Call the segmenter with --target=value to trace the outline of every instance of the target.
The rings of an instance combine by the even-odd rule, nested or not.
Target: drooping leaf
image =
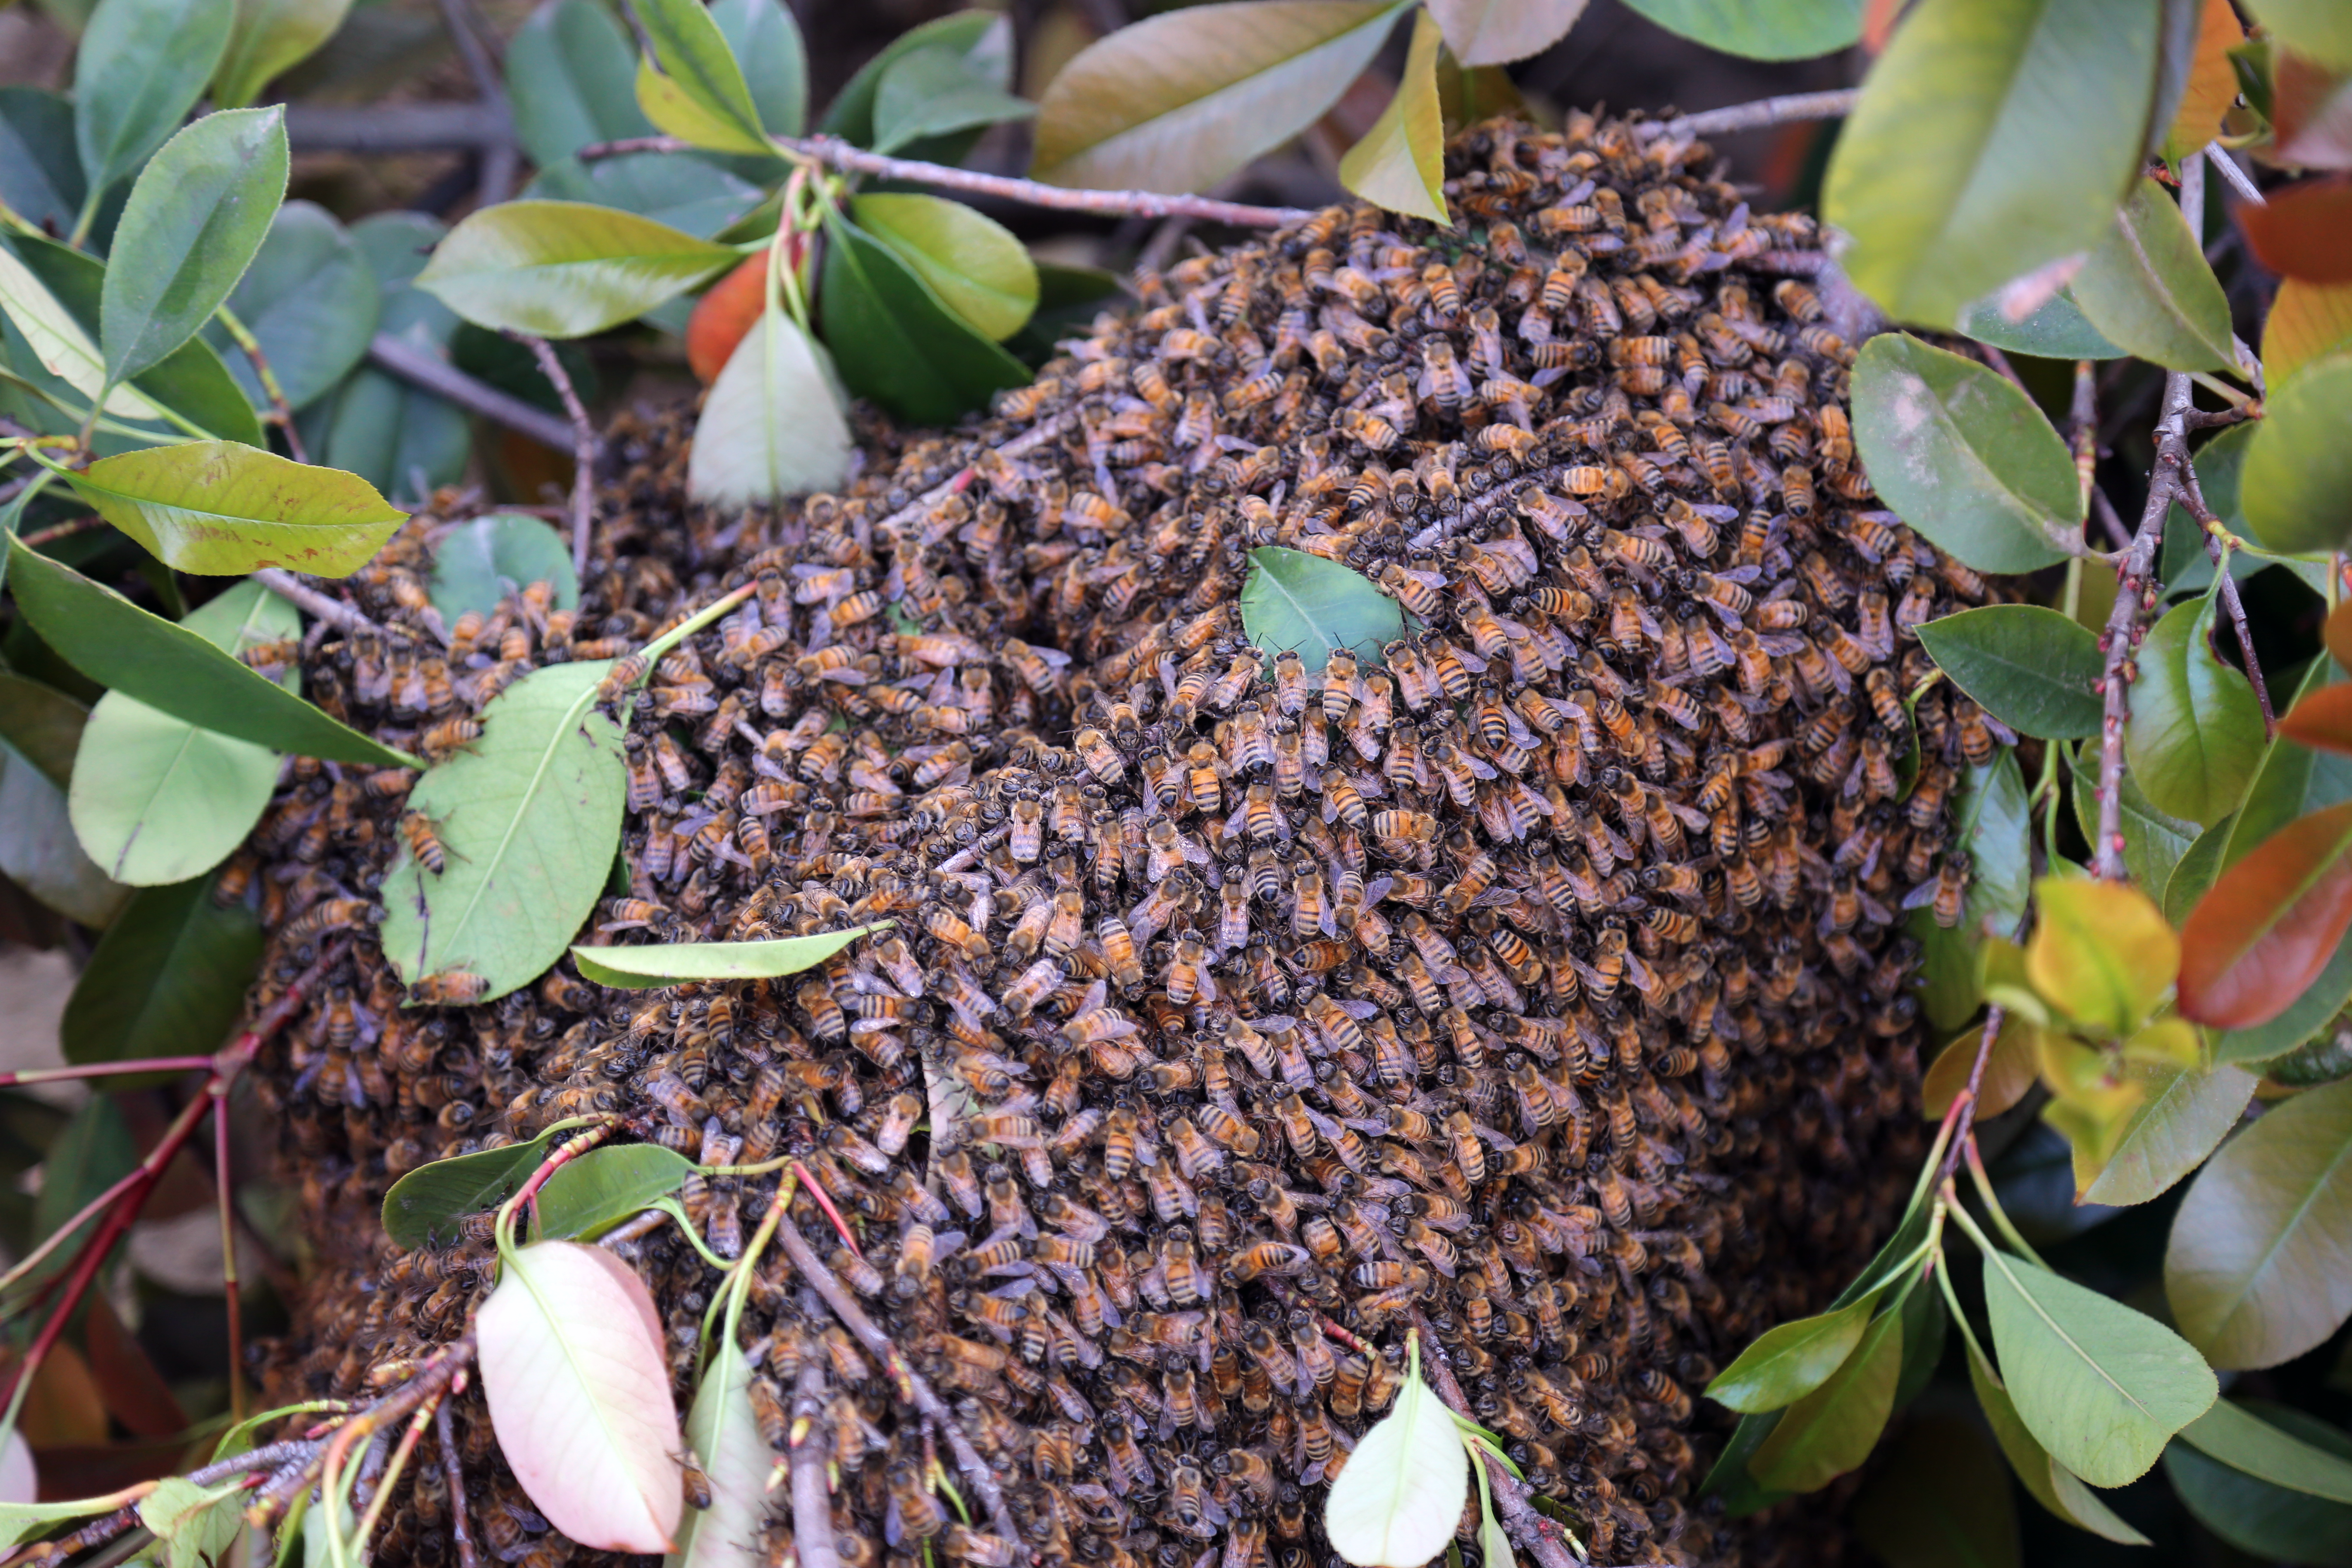
[[[130,900],[105,933],[78,979],[59,1026],[65,1058],[74,1064],[113,1062],[156,1056],[201,1054],[225,1044],[243,1008],[247,986],[258,971],[265,938],[258,922],[242,904],[222,908],[212,897],[210,879],[198,877],[176,885],[142,889]],[[170,1080],[172,1073],[110,1079],[112,1088],[129,1089]]]
[[[992,219],[965,205],[915,194],[872,194],[855,197],[851,209],[856,221],[915,271],[958,317],[990,339],[1001,341],[1020,329],[1034,311],[1038,298],[1038,271],[1019,240]]]
[[[403,1174],[387,1192],[381,1213],[385,1236],[404,1249],[455,1239],[460,1224],[467,1216],[492,1209],[515,1193],[544,1160],[551,1144],[563,1134],[563,1128],[551,1128],[530,1141],[429,1163]]]
[[[2142,178],[2124,201],[2114,224],[2070,285],[2084,314],[2096,331],[2134,355],[2179,370],[2229,369],[2235,365],[2228,301],[2179,208],[2152,179]]]
[[[1871,1322],[1852,1354],[1822,1384],[1783,1413],[1781,1420],[1749,1461],[1749,1471],[1763,1487],[1784,1491],[1811,1491],[1858,1466],[1870,1455],[1891,1414],[1903,1361],[1903,1314],[1889,1309]]]
[[[591,144],[651,134],[655,129],[637,108],[632,89],[635,66],[634,50],[618,20],[596,0],[545,0],[516,32],[508,46],[505,81],[517,134],[532,163],[546,171]]]
[[[2221,134],[2222,121],[2240,92],[2227,50],[2243,41],[2245,31],[2228,0],[2204,0],[2200,7],[2196,46],[2180,100],[2160,151],[2168,162],[2177,165]]]
[[[749,334],[739,343],[710,389],[688,458],[688,493],[708,504],[767,504],[789,496],[835,488],[846,475],[854,442],[825,352],[803,332],[788,312],[780,309],[763,311]]]
[[[1994,716],[2020,732],[2049,739],[2087,739],[2099,734],[2104,701],[2094,688],[2103,673],[2096,638],[2084,627],[2053,610],[2035,605],[2004,605],[1970,609],[1921,626],[1920,642],[1954,682]]]
[[[1876,1291],[1834,1311],[1780,1323],[1750,1343],[1707,1385],[1706,1396],[1742,1413],[1759,1413],[1790,1405],[1820,1387],[1843,1364],[1864,1337],[1877,1302]]]
[[[616,988],[658,987],[690,981],[728,981],[781,977],[807,970],[882,925],[865,925],[840,931],[765,941],[688,943],[627,947],[573,946],[571,952],[583,978]]]
[[[2147,635],[2138,653],[2139,680],[2135,684],[2125,735],[2126,756],[2144,795],[2160,810],[2210,826],[2236,809],[2261,758],[2265,735],[2260,707],[2245,675],[2221,661],[2210,647],[2214,601],[2183,603],[2168,613]]]
[[[324,208],[299,199],[281,206],[258,253],[229,298],[230,309],[254,335],[291,408],[303,408],[339,384],[363,357],[381,320],[381,293],[366,258],[349,232]],[[268,397],[247,357],[236,351],[226,328],[215,322],[205,331],[257,405],[268,407]]]
[[[2148,1540],[2119,1518],[2077,1477],[2056,1461],[2027,1428],[2003,1383],[1979,1353],[1975,1341],[1966,1341],[1971,1383],[1999,1445],[2030,1493],[2053,1515],[2102,1538],[2127,1545],[2147,1545]]]
[[[594,1239],[602,1232],[637,1215],[658,1199],[676,1193],[695,1166],[683,1156],[656,1143],[637,1143],[593,1149],[555,1171],[539,1192],[537,1240]]]
[[[2184,1016],[2222,1028],[2251,1028],[2279,1016],[2319,977],[2352,924],[2352,802],[2308,815],[2274,835],[2221,876],[2200,900],[2183,928],[2184,960],[2179,977],[2179,1004]]]
[[[2123,1206],[2147,1202],[2165,1192],[2201,1163],[2234,1126],[2255,1090],[2256,1078],[2233,1065],[2218,1064],[2209,1071],[2161,1064],[2126,1062],[2126,1080],[2136,1082],[2143,1097],[2102,1165],[2084,1162],[2080,1145],[2076,1149],[2077,1202]]]
[[[1663,27],[1722,52],[1759,59],[1791,60],[1832,53],[1851,47],[1861,37],[1863,0],[1626,0],[1629,7]]]
[[[235,0],[105,0],[94,9],[78,51],[74,90],[76,142],[89,190],[102,191],[135,171],[173,132],[199,98],[227,47],[236,14]]]
[[[196,121],[169,139],[139,174],[118,226],[105,275],[100,313],[101,342],[109,378],[125,380],[159,363],[197,331],[227,298],[261,247],[285,191],[289,163],[282,108],[219,111]]]
[[[349,11],[353,0],[236,0],[236,26],[214,80],[215,103],[224,108],[241,108],[253,102],[272,79],[313,54],[335,35]]]
[[[876,151],[898,153],[989,125],[1034,116],[1035,106],[1009,91],[994,79],[992,61],[942,47],[912,50],[892,60],[877,79],[873,110]]]
[[[360,569],[407,517],[362,479],[336,469],[306,466],[255,447],[229,442],[194,442],[105,458],[70,477],[73,489],[92,508],[153,554],[181,571],[211,575],[242,574],[267,566],[282,566],[314,575],[340,578]]]
[[[1984,1274],[1988,1311],[2008,1391],[2025,1426],[2058,1463],[2094,1486],[2124,1486],[2149,1469],[2172,1435],[2211,1405],[2219,1388],[2211,1371],[2190,1345],[2157,1321],[2017,1257],[1989,1251]]]
[[[2352,283],[2319,284],[2291,278],[2281,280],[2263,326],[2261,354],[2269,386],[2284,386],[2301,368],[2352,347]]]
[[[1853,1506],[1851,1518],[1857,1537],[1891,1568],[2014,1568],[2020,1560],[2017,1517],[2000,1450],[1974,1425],[1944,1415],[1911,1420],[1886,1449]],[[1940,1302],[1940,1293],[1923,1289],[1921,1297]]]
[[[0,199],[27,223],[49,232],[67,233],[72,228],[85,197],[85,184],[76,145],[76,116],[72,106],[60,95],[21,84],[0,87]]]
[[[1538,55],[1566,34],[1580,16],[1586,0],[1433,0],[1429,8],[1441,28],[1451,55],[1465,67],[1496,66]]]
[[[1417,1362],[1402,1383],[1390,1413],[1360,1441],[1326,1498],[1325,1528],[1333,1550],[1357,1568],[1421,1568],[1441,1551],[1461,1516],[1469,1488],[1469,1460],[1450,1412],[1419,1375]]]
[[[2273,1366],[2323,1342],[2352,1312],[2352,1271],[2343,1261],[2352,1254],[2352,1082],[2307,1090],[2274,1106],[2215,1153],[2191,1184],[2176,1215],[2165,1264],[2166,1292],[2183,1332],[2217,1367],[2242,1368]]]
[[[2018,1103],[2033,1085],[2037,1070],[2036,1026],[2012,1015],[2006,1016],[1979,1081],[1976,1116],[1980,1120],[1994,1117]],[[1922,1081],[1922,1114],[1929,1118],[1940,1118],[1968,1081],[1981,1047],[1982,1028],[1970,1028],[1955,1038],[1937,1055]]]
[[[245,1489],[236,1480],[206,1489],[175,1475],[163,1479],[137,1505],[140,1521],[159,1539],[167,1568],[204,1568],[227,1558],[231,1544],[245,1522],[238,1500]]]
[[[1181,192],[1202,189],[1304,130],[1327,110],[1373,58],[1403,6],[1391,0],[1247,0],[1169,11],[1119,29],[1084,49],[1052,80],[1040,101],[1032,176],[1056,184]]]
[[[513,201],[473,213],[452,231],[415,281],[467,319],[482,326],[555,338],[583,337],[625,321],[733,264],[736,251],[624,211],[574,202]]]
[[[740,68],[762,128],[772,136],[798,136],[803,132],[806,115],[807,75],[804,44],[792,12],[779,0],[714,0],[709,10]]]
[[[958,318],[915,270],[888,247],[847,219],[829,216],[819,298],[821,332],[850,392],[874,400],[910,423],[944,424],[984,403],[997,391],[1028,382],[1027,367]]]
[[[280,757],[268,747],[202,729],[121,692],[108,692],[92,710],[81,742],[88,765],[77,766],[68,798],[74,831],[84,849],[116,882],[159,888],[202,875],[234,851],[267,808],[280,773]],[[181,625],[233,657],[251,647],[299,637],[299,618],[294,607],[257,583],[239,584],[190,614]],[[290,658],[278,683],[299,696],[300,673]]]
[[[757,1542],[767,1510],[766,1483],[775,1458],[764,1440],[750,1395],[751,1368],[731,1331],[720,1339],[703,1373],[686,1423],[685,1436],[709,1479],[712,1500],[709,1509],[686,1510],[677,1532],[677,1548],[665,1560],[664,1568],[748,1568],[758,1553]]]
[[[0,670],[0,736],[54,785],[66,789],[73,777],[75,756],[90,713],[80,702],[54,688],[22,675]]]
[[[2275,1420],[2276,1406],[2264,1405],[2260,1415],[2231,1400],[2217,1400],[2213,1407],[2180,1433],[2180,1441],[2238,1470],[2288,1490],[2343,1505],[2352,1505],[2352,1438],[2328,1428],[2333,1441],[2313,1442]]]
[[[2001,306],[2001,290],[1971,305],[1959,316],[1958,330],[1969,337],[2012,353],[2027,353],[2049,358],[2105,360],[2124,357],[2125,351],[2105,339],[2086,320],[2069,289],[2063,287],[2021,319],[2011,320]]]
[[[670,1552],[683,1506],[677,1452],[681,1444],[659,1318],[645,1284],[632,1269],[599,1247],[569,1242],[548,1242],[507,1253],[504,1278],[477,1315],[481,1377],[498,1443],[526,1495],[554,1527],[590,1549],[645,1552]]]
[[[2273,392],[2246,454],[2241,500],[2255,537],[2268,548],[2287,552],[2339,549],[2352,535],[2352,443],[2345,439],[2345,409],[2352,405],[2352,352],[2341,351],[2305,364]]]
[[[1437,81],[1440,33],[1437,21],[1426,9],[1416,12],[1408,56],[1395,92],[1379,119],[1340,161],[1340,183],[1356,195],[1388,210],[1425,219],[1442,226],[1451,224],[1444,194],[1444,132]]]
[[[566,540],[547,521],[525,513],[489,513],[450,530],[437,542],[430,594],[435,607],[451,623],[470,610],[488,616],[507,595],[541,581],[551,584],[553,606],[568,610],[578,605],[579,589]]]
[[[1366,663],[1377,663],[1386,644],[1405,634],[1403,608],[1368,579],[1345,565],[1308,552],[1272,546],[1253,550],[1240,603],[1244,629],[1253,643],[1270,655],[1297,650],[1310,674],[1321,671],[1334,650],[1349,647]]]
[[[1989,369],[1904,334],[1885,333],[1867,342],[1854,365],[1853,420],[1856,443],[1874,486],[1909,525],[1966,563],[1986,572],[2025,572],[2064,559],[2080,519],[2082,500],[2072,458],[2063,442],[2022,392]]]
[[[542,168],[522,194],[522,198],[592,204],[634,213],[698,238],[709,238],[751,211],[761,199],[759,188],[699,157],[681,153],[640,153],[604,158],[584,164],[573,158]]]
[[[1895,1394],[1894,1409],[1898,1414],[1906,1410],[1924,1392],[1940,1364],[1949,1333],[1949,1321],[1940,1292],[1924,1281],[1904,1297],[1896,1309],[1902,1319],[1903,1356]]]
[[[2116,14],[2095,0],[1928,0],[1914,8],[1874,68],[1834,150],[1822,189],[1823,219],[1853,237],[1843,262],[1855,284],[1895,318],[1941,328],[2005,281],[2095,245],[2137,171],[2158,70],[2158,16],[2153,5]]]
[[[2223,1400],[2167,1449],[2164,1467],[2176,1492],[2193,1517],[2230,1545],[2267,1562],[2337,1564],[2352,1556],[2352,1508],[2344,1500],[2284,1485],[2268,1468],[2278,1466],[2308,1479],[2319,1473],[2339,1479],[2352,1459],[2352,1436],[2307,1413],[2266,1402],[2247,1402],[2260,1415]],[[2216,1446],[2210,1451],[2190,1436],[2191,1429],[2228,1433],[2244,1447],[2209,1437]]]
[[[1964,922],[1969,931],[2011,934],[2024,912],[2032,894],[2032,861],[2028,838],[2032,820],[2029,796],[2013,753],[2004,753],[1986,767],[1972,769],[1963,782],[1955,832],[1958,841],[1972,858],[1973,875],[1966,902]]]
[[[2165,995],[2181,964],[2182,942],[2145,892],[2122,885],[2064,878],[2044,878],[2035,887],[2039,921],[2025,951],[2025,972],[2038,993],[2074,1020],[2100,1034],[2116,1038],[2132,1033]]]

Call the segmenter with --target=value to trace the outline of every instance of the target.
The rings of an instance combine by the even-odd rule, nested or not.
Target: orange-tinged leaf
[[[1980,1120],[1995,1117],[2014,1106],[2033,1084],[2037,1071],[2036,1030],[2032,1022],[2011,1016],[2006,1016],[1979,1083],[1976,1116]],[[1941,1118],[1967,1082],[1982,1039],[1982,1027],[1972,1027],[1948,1045],[1929,1067],[1922,1084],[1922,1114],[1931,1119]]]
[[[2192,910],[2181,932],[2184,956],[2179,984],[2179,1012],[2190,1019],[2224,1028],[2247,1028],[2267,1022],[2292,1005],[2321,973],[2352,921],[2352,801],[2297,818],[2223,874]]]
[[[2340,667],[2352,671],[2352,601],[2347,601],[2330,614],[2324,626],[2324,638],[2328,651]]]
[[[2024,953],[2027,979],[2046,1001],[2084,1027],[2111,1037],[2129,1034],[2151,1012],[2175,978],[2181,956],[2180,942],[2154,903],[2140,890],[2122,884],[2045,877],[2034,886],[2040,921]]]
[[[2205,0],[2188,79],[2163,150],[2174,163],[2196,153],[2221,133],[2221,121],[2238,95],[2237,76],[2226,51],[2243,41],[2244,32],[2229,0]]]
[[[2235,214],[2257,258],[2276,274],[2319,283],[2352,282],[2352,178],[2337,177],[2302,181],[2272,193],[2264,205],[2242,204]]]
[[[697,303],[689,318],[685,342],[690,369],[705,385],[714,381],[763,310],[768,251],[763,249],[740,264],[709,289]]]
[[[2341,684],[2324,687],[2303,697],[2280,721],[2281,734],[2290,740],[2317,750],[2352,753],[2352,685]],[[2331,653],[2352,628],[2338,626],[2338,615],[2331,615],[2328,624]]]
[[[2285,278],[2275,293],[2263,331],[2261,355],[2269,385],[2281,385],[2301,366],[2352,344],[2352,282],[2325,284],[2296,278]]]
[[[477,1317],[482,1377],[498,1443],[529,1499],[558,1531],[596,1550],[660,1553],[671,1551],[683,1504],[678,1452],[682,1444],[658,1316],[644,1283],[625,1265],[598,1247],[551,1241],[507,1253],[504,1278]]]

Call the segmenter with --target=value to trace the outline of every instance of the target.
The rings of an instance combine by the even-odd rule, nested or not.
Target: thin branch
[[[1496,1510],[1514,1541],[1530,1554],[1542,1568],[1580,1568],[1565,1544],[1558,1524],[1537,1511],[1531,1504],[1532,1489],[1518,1479],[1490,1452],[1482,1447],[1475,1450],[1475,1459],[1486,1468]],[[1457,1415],[1475,1419],[1447,1360],[1445,1351],[1420,1306],[1412,1308],[1412,1320],[1424,1352],[1422,1362],[1441,1398]]]
[[[485,147],[512,133],[498,107],[482,102],[438,102],[350,108],[301,104],[286,106],[286,127],[297,152],[411,153]]]
[[[367,355],[373,364],[396,377],[520,434],[555,451],[569,453],[574,449],[571,426],[533,405],[462,373],[426,349],[392,334],[379,333],[371,342]]]
[[[1663,122],[1663,134],[1704,136],[1753,130],[1786,123],[1840,117],[1851,113],[1862,94],[1857,88],[1775,97],[1682,117]]]
[[[2266,205],[2266,199],[2246,173],[2236,162],[2233,156],[2216,142],[2208,144],[2203,151],[2205,158],[2246,201],[2256,205]]]
[[[2277,721],[2252,637],[2239,586],[2231,568],[2231,552],[2221,535],[2227,531],[2205,500],[2192,462],[2182,473],[2179,500],[2205,531],[2206,549],[2217,573],[2217,587],[2222,604],[2232,623],[2247,676],[2255,691],[2264,719],[2267,738],[2276,739]]]
[[[793,1533],[800,1568],[841,1568],[827,1486],[827,1465],[821,1441],[825,1385],[824,1357],[804,1356],[795,1386],[791,1423],[796,1437],[789,1456]],[[803,1290],[803,1309],[813,1321],[821,1307],[814,1290]],[[793,1229],[788,1220],[781,1229]]]
[[[289,400],[256,336],[225,303],[217,308],[215,314],[247,359],[273,407],[272,420],[282,429],[290,455],[296,462],[309,462]]]
[[[385,630],[356,609],[301,582],[296,575],[278,567],[263,567],[251,574],[255,580],[275,594],[318,619],[353,635],[382,636]]]
[[[459,1568],[481,1568],[469,1529],[465,1478],[454,1435],[453,1404],[456,1396],[464,1393],[467,1376],[462,1369],[453,1376],[450,1385],[451,1398],[439,1403],[435,1415],[436,1443],[448,1496],[453,1539],[457,1550]]]
[[[586,579],[593,503],[593,475],[600,447],[599,438],[561,360],[544,339],[509,331],[508,335],[528,345],[544,374],[559,394],[572,424],[575,468],[571,501],[572,533],[572,563],[576,579]]]
[[[215,1176],[223,1255],[222,1278],[225,1294],[231,1420],[241,1423],[247,1415],[239,1276],[237,1263],[227,1084],[215,1080],[217,1086],[210,1090],[215,1135]]]
[[[439,0],[444,24],[475,85],[480,102],[498,118],[499,132],[482,142],[477,204],[484,207],[504,200],[512,186],[518,158],[509,110],[498,66],[484,43],[479,20],[468,0]]]
[[[22,542],[30,548],[37,548],[58,540],[106,526],[105,518],[92,514],[46,527],[20,536]]]
[[[476,1352],[476,1338],[470,1327],[464,1335],[439,1349],[410,1379],[373,1405],[355,1412],[327,1438],[307,1445],[307,1454],[276,1473],[247,1510],[247,1521],[264,1529],[281,1517],[294,1497],[318,1480],[325,1468],[339,1465],[355,1443],[373,1437],[446,1389]]]
[[[213,1067],[215,1058],[208,1056],[186,1056],[179,1057],[135,1058],[116,1062],[73,1065],[60,1068],[0,1072],[0,1087],[14,1087],[41,1082],[79,1079],[85,1078],[159,1071],[184,1070]]]

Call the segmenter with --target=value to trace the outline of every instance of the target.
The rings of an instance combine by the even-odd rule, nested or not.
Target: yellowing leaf
[[[2170,987],[2180,964],[2180,941],[2146,894],[2126,885],[2046,877],[2035,888],[2040,923],[2026,946],[2026,976],[2042,996],[2080,1024],[2116,1037],[2132,1032]]]
[[[76,492],[99,513],[177,570],[201,574],[240,575],[266,566],[282,566],[318,576],[344,577],[362,567],[406,517],[362,479],[338,469],[307,466],[255,447],[226,441],[181,443],[103,458],[69,479]]]
[[[1468,1458],[1452,1415],[1419,1375],[1417,1360],[1399,1390],[1393,1409],[1359,1444],[1330,1489],[1326,1504],[1326,1531],[1335,1552],[1358,1568],[1422,1568],[1444,1547],[1462,1514],[1469,1486]]]
[[[87,397],[94,397],[107,378],[100,353],[89,335],[30,268],[5,246],[0,246],[0,310],[21,334],[42,368]],[[116,386],[108,395],[104,412],[126,419],[151,420],[161,416],[154,405],[127,386]]]
[[[1979,1120],[1996,1116],[2015,1105],[2033,1084],[2037,1066],[2036,1028],[2032,1022],[2013,1016],[2005,1017],[1979,1080],[1976,1115]],[[1982,1029],[1971,1028],[1949,1043],[1930,1065],[1922,1084],[1922,1113],[1930,1119],[1940,1118],[1967,1083],[1981,1044]]]
[[[1444,225],[1449,223],[1444,189],[1444,131],[1436,75],[1439,27],[1426,10],[1416,13],[1412,42],[1402,79],[1387,108],[1364,137],[1343,156],[1339,170],[1342,184],[1356,195],[1384,208]]]
[[[635,94],[639,110],[657,129],[698,147],[737,154],[761,155],[773,152],[763,138],[756,137],[727,117],[713,112],[679,84],[659,72],[649,57],[639,58],[635,83]]]

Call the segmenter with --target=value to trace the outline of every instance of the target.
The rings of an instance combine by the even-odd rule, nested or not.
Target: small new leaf
[[[829,958],[859,937],[887,928],[895,922],[883,921],[839,931],[767,941],[619,947],[573,946],[571,953],[583,978],[615,988],[659,987],[692,981],[728,981],[781,977],[803,972]]]

